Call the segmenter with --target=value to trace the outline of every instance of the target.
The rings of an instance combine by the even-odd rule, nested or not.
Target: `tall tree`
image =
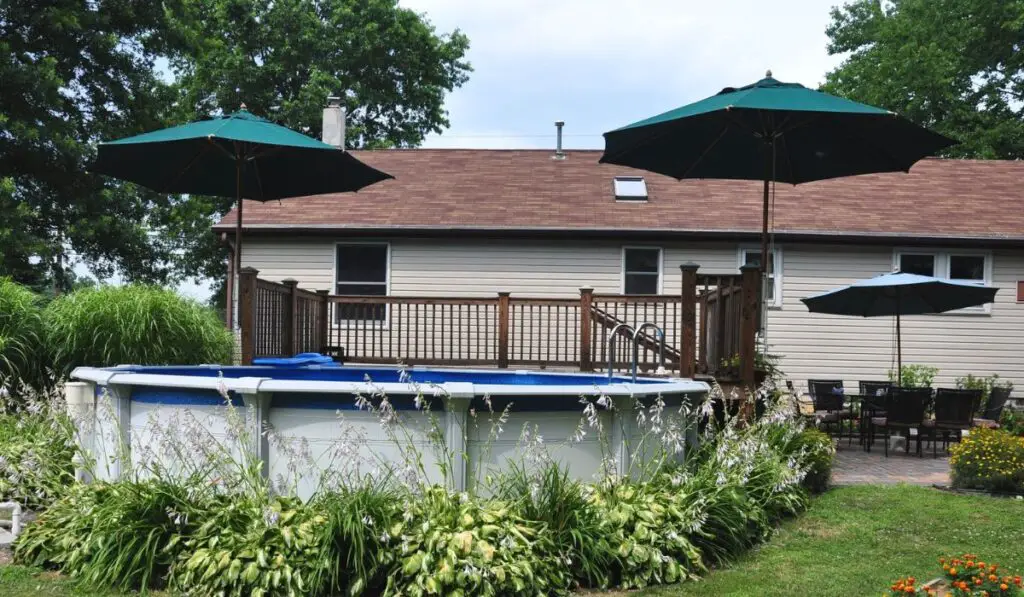
[[[329,95],[341,97],[347,110],[346,145],[350,148],[416,146],[431,132],[439,132],[449,125],[444,107],[445,95],[465,83],[471,68],[465,58],[469,39],[458,30],[440,35],[424,16],[398,5],[397,0],[182,0],[182,9],[170,16],[170,65],[177,79],[176,109],[181,121],[233,111],[244,103],[250,111],[318,138],[322,128],[322,110]],[[197,276],[224,279],[226,251],[209,230],[210,224],[232,206],[231,198],[194,198],[160,213],[161,220],[177,231],[177,252],[183,267]]]
[[[959,157],[1018,159],[1024,155],[1024,0],[857,0],[832,10],[832,20],[827,30],[830,54],[850,53],[841,65],[826,76],[826,90],[898,112],[914,121],[961,141],[946,154]]]
[[[72,254],[104,276],[118,270],[134,278],[158,281],[167,279],[166,254],[146,223],[150,205],[167,199],[87,173],[85,169],[96,142],[160,126],[162,110],[170,98],[167,87],[154,75],[154,59],[164,16],[162,4],[145,0],[6,0],[0,4],[0,211],[0,275],[9,274],[26,283],[69,288],[75,277],[69,272]]]

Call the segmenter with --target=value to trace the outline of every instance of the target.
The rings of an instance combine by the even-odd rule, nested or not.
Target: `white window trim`
[[[766,306],[773,309],[781,309],[783,306],[783,259],[781,246],[776,245],[768,250],[772,253],[773,265],[773,300],[766,303]],[[744,257],[746,253],[755,253],[760,255],[761,251],[761,246],[742,245],[738,247],[737,256],[737,269],[742,268],[745,262]]]
[[[934,272],[938,278],[949,280],[951,262],[950,255],[984,257],[984,278],[982,283],[987,286],[993,286],[993,256],[992,251],[964,249],[941,249],[906,247],[896,247],[893,252],[893,271],[899,271],[900,265],[900,255],[907,254],[930,255],[935,259]],[[992,302],[978,307],[972,307],[943,313],[935,315],[950,316],[965,315],[970,316],[991,315]]]
[[[366,241],[339,241],[334,243],[330,295],[336,295],[339,282],[337,278],[337,254],[339,246],[386,246],[385,296],[391,296],[391,283],[392,249],[391,243],[387,241],[378,241],[368,240]],[[390,330],[390,305],[385,305],[385,317],[383,321],[365,322],[361,320],[337,320],[332,317],[331,325],[336,329],[350,329],[358,327],[374,325],[384,330]]]
[[[620,293],[626,295],[626,251],[634,249],[651,250],[658,250],[657,294],[663,294],[664,272],[664,252],[663,248],[659,246],[643,245],[625,245],[621,247],[620,256]]]

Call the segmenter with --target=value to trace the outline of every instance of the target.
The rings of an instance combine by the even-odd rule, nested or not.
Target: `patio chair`
[[[824,426],[827,433],[830,427],[834,427],[836,438],[842,438],[844,422],[853,419],[853,413],[845,407],[842,380],[808,380],[808,387],[814,407],[813,417]],[[850,434],[852,444],[852,428]]]
[[[921,431],[925,418],[925,413],[932,397],[932,388],[903,388],[893,387],[885,404],[886,416],[882,417],[873,417],[871,421],[871,443],[874,439],[874,428],[881,428],[885,430],[885,455],[888,456],[889,445],[893,430],[900,432],[906,429],[907,435],[906,451],[909,455],[910,439],[916,436],[917,441],[916,452],[921,457]]]
[[[973,425],[979,427],[998,428],[1002,413],[1011,393],[1011,389],[1007,387],[997,387],[992,387],[984,412],[981,417],[974,418]]]
[[[883,417],[887,414],[881,404],[894,384],[890,381],[859,381],[859,391],[861,398],[861,403],[859,423],[860,444],[865,444],[868,434],[871,418]],[[865,447],[870,451],[870,446]]]
[[[859,381],[859,393],[863,396],[877,396],[884,395],[895,385],[890,381]]]
[[[962,431],[971,429],[973,416],[982,395],[982,390],[940,388],[935,392],[934,405],[935,418],[924,422],[924,427],[929,433],[933,449],[933,456],[937,456],[936,449],[938,434],[942,432],[944,449],[948,449],[949,440],[951,433],[955,433],[957,442],[962,438]]]

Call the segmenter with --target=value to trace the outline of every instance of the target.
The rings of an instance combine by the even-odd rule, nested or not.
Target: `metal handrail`
[[[660,341],[659,360],[659,371],[664,371],[665,359],[665,334],[662,328],[651,322],[645,322],[635,329],[632,336],[633,344],[632,376],[633,382],[636,382],[638,371],[639,347],[640,335],[647,327],[653,327],[656,331]]]
[[[630,332],[635,332],[635,330],[631,325],[624,323],[619,323],[613,327],[608,339],[608,378],[610,383],[614,376],[614,358],[615,354],[614,350],[615,342],[619,328],[627,328]]]

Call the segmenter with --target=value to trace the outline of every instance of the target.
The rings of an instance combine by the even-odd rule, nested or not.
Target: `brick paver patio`
[[[939,457],[933,458],[929,447],[921,458],[913,454],[907,455],[901,449],[898,453],[890,451],[889,458],[885,457],[880,443],[870,452],[865,452],[856,443],[850,448],[845,440],[841,440],[838,446],[832,481],[834,485],[877,484],[906,483],[916,485],[950,484],[948,458],[940,452]]]

